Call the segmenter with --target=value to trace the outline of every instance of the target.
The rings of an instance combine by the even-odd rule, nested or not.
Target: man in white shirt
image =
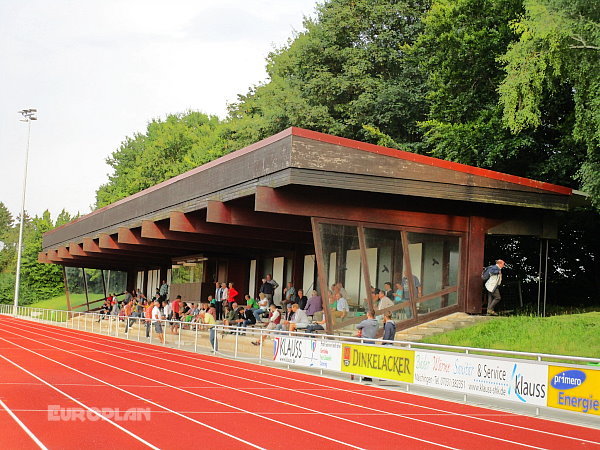
[[[334,316],[340,318],[346,317],[349,311],[349,306],[347,300],[338,292],[334,295],[335,303],[335,307]]]
[[[161,343],[164,344],[164,336],[161,323],[162,315],[160,308],[160,302],[156,299],[152,312],[152,324],[154,324],[155,331],[158,336]]]
[[[309,320],[304,310],[300,309],[298,304],[294,303],[292,306],[293,316],[289,324],[289,331],[295,331],[298,329],[306,329],[309,324]]]

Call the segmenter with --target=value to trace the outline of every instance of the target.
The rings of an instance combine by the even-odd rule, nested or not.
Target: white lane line
[[[531,448],[540,449],[541,447],[534,446],[497,437],[490,436],[472,431],[441,424],[396,413],[387,412],[388,415],[392,415],[430,425],[494,440],[500,441]],[[442,444],[428,441],[412,436],[406,435],[402,433],[351,420],[344,417],[339,417],[332,414],[317,411],[326,416],[336,418],[340,420],[357,424],[362,426],[424,442],[439,446],[448,447]],[[133,362],[180,375],[219,386],[226,386],[219,383],[161,367],[135,360]],[[309,411],[316,411],[310,408],[301,406],[281,400],[275,399],[251,392],[244,392],[250,395],[303,409]],[[359,408],[377,412],[386,412],[361,405],[330,398],[329,400]],[[117,355],[113,355],[108,351],[103,351],[104,354],[113,356],[131,361],[130,359]],[[201,369],[221,375],[225,375],[225,373],[209,369],[203,368]],[[198,366],[192,366],[188,364],[170,360],[178,364],[192,367],[198,369]],[[327,398],[315,394],[305,393],[307,395],[316,397],[319,399]],[[70,342],[71,345],[88,349],[92,348]],[[227,374],[232,377],[242,379],[246,382],[246,379],[235,375]],[[90,342],[76,336],[75,339]],[[97,345],[108,347],[108,345],[95,343]],[[191,395],[198,395],[191,392],[184,391]],[[30,332],[32,334],[38,335],[40,333]],[[254,382],[269,385],[259,381]],[[243,391],[236,389],[237,393]],[[25,336],[21,336],[26,339],[30,339]],[[160,361],[166,361],[163,357]],[[79,355],[78,356],[85,358],[85,356]],[[51,332],[53,335],[58,333]]]
[[[357,408],[360,408],[381,413],[383,412],[389,415],[407,419],[432,426],[438,427],[473,435],[489,439],[541,450],[543,448],[481,433],[438,423],[428,420],[420,419],[406,415],[384,411],[362,405],[309,393],[307,391],[306,395],[315,397],[318,399],[325,399]],[[221,386],[226,386],[215,382],[157,366],[136,360],[135,363],[149,366],[201,381]],[[322,413],[340,420],[351,422],[367,427],[406,437],[406,435],[398,432],[377,427],[330,414]],[[280,403],[293,406],[310,411],[316,411],[312,409],[250,392],[245,393],[256,396],[263,399],[268,399]],[[246,378],[206,368],[200,368],[202,370],[228,376],[246,381]],[[194,366],[189,364],[157,357],[150,355],[145,355],[158,359],[198,369],[200,367]],[[68,342],[72,345],[88,349],[92,348],[72,342]],[[85,342],[92,342],[76,336],[73,338]],[[112,347],[108,345],[95,342],[92,343],[106,347]],[[272,386],[267,383],[255,380],[256,383]],[[118,355],[112,355],[118,358],[129,359]],[[430,442],[423,440],[438,446],[443,444]],[[419,440],[414,435],[409,438]],[[108,351],[103,351],[104,354],[112,354]],[[28,331],[33,334],[38,335],[39,333]],[[53,332],[49,332],[52,334],[60,334]],[[239,388],[235,390],[242,392]],[[30,339],[24,336],[25,339]]]
[[[349,391],[358,395],[403,405],[407,405],[461,417],[468,417],[477,420],[497,425],[529,431],[572,440],[594,444],[598,445],[598,442],[576,437],[552,432],[484,418],[485,414],[479,414],[473,413],[469,414],[456,412],[410,402],[373,395],[367,393],[375,390],[358,389]],[[193,356],[184,354],[183,351],[176,353],[163,350],[162,347],[155,346],[156,348],[155,353],[159,353],[171,356],[179,357],[205,363],[222,366],[228,369],[234,368],[246,372],[250,372],[254,375],[259,372],[265,375],[287,380],[289,380],[289,374],[279,375],[254,369],[250,369],[238,366],[234,366],[212,360],[213,358],[197,354],[192,352]],[[58,328],[49,324],[47,328],[55,330],[59,329],[67,334],[85,342],[100,343],[96,341],[92,341],[81,338],[81,334],[89,334],[85,332],[81,333],[76,330]],[[294,379],[299,383],[309,384],[312,386],[320,386],[325,389],[338,391],[348,393],[347,389],[339,388],[334,386],[326,385],[300,379]],[[114,344],[115,338],[94,333],[93,337]],[[127,343],[131,348],[135,345],[127,339],[119,338],[119,342]],[[507,417],[524,417],[517,413],[509,413]],[[417,394],[407,394],[401,391],[390,391],[403,395],[409,395],[413,396]],[[284,371],[284,369],[273,367],[268,368],[279,371]],[[468,405],[474,409],[482,409],[475,405]],[[242,361],[234,360],[244,364],[256,365]],[[302,374],[304,375],[316,378],[318,375]],[[167,361],[182,364],[181,362],[172,360],[165,360]],[[220,372],[229,376],[236,376],[226,372]],[[154,358],[158,358],[158,356],[146,354],[146,355]],[[537,419],[547,422],[553,422],[547,419]],[[261,366],[256,366],[263,369],[267,367]],[[139,346],[134,349],[139,352]],[[201,370],[210,370],[202,367]]]
[[[76,372],[82,374],[102,383],[161,408],[163,408],[181,417],[204,426],[239,441],[252,447],[261,449],[261,447],[204,423],[191,418],[152,401],[144,398],[126,390],[60,362],[22,346],[4,338],[0,338],[2,340],[24,349]],[[361,448],[336,439],[313,432],[295,427],[281,422],[277,420],[248,411],[233,405],[226,405],[216,400],[193,393],[172,385],[155,380],[155,382],[172,389],[181,391],[218,404],[226,406],[257,417],[260,417],[268,421],[316,436],[352,448],[363,450]],[[147,377],[128,370],[105,363],[49,344],[44,344],[61,351],[71,354],[126,373],[142,378],[147,379]],[[2,331],[33,341],[34,339],[4,330]],[[116,355],[112,355],[131,362],[133,360]],[[105,354],[110,354],[106,351]]]
[[[158,450],[158,447],[153,446],[153,445],[137,436],[128,430],[122,427],[113,421],[104,416],[94,409],[93,409],[47,382],[41,378],[3,355],[0,355],[0,357],[24,372],[33,377],[37,379],[46,385],[84,408],[122,431],[144,444],[153,449]]]
[[[177,411],[182,414],[210,414],[233,415],[242,415],[247,413],[239,411],[184,411]],[[272,412],[266,411],[256,413],[267,415],[273,415],[277,416],[282,415],[289,415],[293,416],[298,415],[304,415],[309,416],[320,415],[320,413],[314,412]],[[331,414],[350,416],[387,416],[390,414],[386,412],[378,413],[361,413],[335,412],[331,412]],[[12,412],[51,412],[55,410],[43,409],[13,409]],[[147,411],[153,414],[170,414],[170,411],[160,410],[149,410]],[[441,416],[443,414],[411,414],[411,416],[433,416],[437,415]],[[73,410],[77,410],[77,408],[70,408]],[[82,412],[83,408],[81,408]]]
[[[40,449],[47,450],[47,448],[19,418],[8,407],[1,399],[0,401],[0,405],[13,419],[38,446]]]

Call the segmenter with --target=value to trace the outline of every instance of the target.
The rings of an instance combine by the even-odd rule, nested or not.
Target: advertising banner
[[[549,385],[548,406],[556,408],[588,414],[600,415],[600,370],[584,369],[576,369],[571,367],[549,366],[548,381]]]
[[[414,372],[414,351],[410,350],[404,350],[391,347],[378,347],[363,345],[347,344],[343,344],[342,349],[342,353],[343,363],[341,367],[341,371],[370,377],[388,379],[412,383]]]
[[[342,343],[338,342],[326,340],[304,338],[288,337],[283,336],[274,338],[274,347],[273,360],[282,363],[297,365],[307,367],[316,367],[326,369],[339,371],[341,364]]]
[[[416,351],[414,380],[415,384],[459,392],[542,406],[546,406],[548,393],[548,367],[540,364],[525,363],[518,360],[513,361],[474,357],[458,354],[445,354],[420,351]]]

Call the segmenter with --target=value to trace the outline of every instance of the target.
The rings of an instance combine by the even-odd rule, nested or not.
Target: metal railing
[[[290,331],[282,330],[270,330],[260,327],[225,326],[220,324],[210,325],[198,322],[158,320],[163,330],[161,341],[155,322],[144,317],[122,316],[92,312],[80,312],[18,306],[16,317],[103,335],[150,343],[197,352],[217,354],[238,359],[254,360],[261,364],[273,361],[272,352],[265,353],[264,347],[267,340],[283,336],[299,337],[377,346],[383,346],[383,339],[367,339],[360,337],[333,335],[321,333],[308,333],[303,330]],[[406,349],[442,351],[472,355],[488,355],[529,360],[560,362],[568,364],[600,364],[600,359],[586,357],[503,350],[402,341],[393,341],[393,346]],[[0,314],[13,316],[13,305],[0,304]],[[247,337],[255,337],[256,346],[252,344]],[[247,339],[240,339],[243,335]]]

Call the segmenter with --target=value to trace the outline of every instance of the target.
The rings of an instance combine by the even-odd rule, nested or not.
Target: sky
[[[294,33],[302,30],[303,17],[314,13],[317,0],[172,0],[168,2],[149,0],[27,0],[0,0],[0,159],[3,168],[0,186],[0,199],[16,217],[20,213],[27,137],[27,124],[20,121],[18,111],[28,108],[38,109],[38,120],[32,122],[27,183],[26,208],[30,215],[39,215],[48,208],[54,218],[63,208],[72,213],[89,213],[95,201],[95,190],[108,179],[110,167],[104,162],[126,137],[145,130],[148,121],[173,113],[194,110],[225,117],[227,104],[236,100],[237,95],[247,93],[249,87],[266,80],[265,59],[270,51],[285,44]]]

